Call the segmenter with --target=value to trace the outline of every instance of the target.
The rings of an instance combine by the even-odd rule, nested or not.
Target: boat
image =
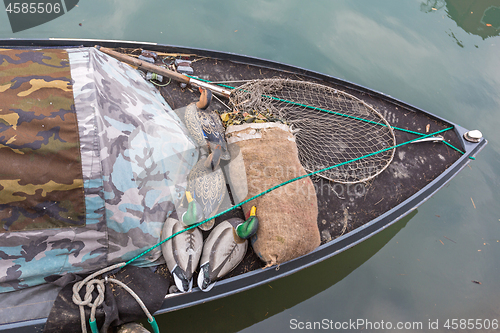
[[[197,88],[212,89],[215,96],[209,108],[234,117],[225,92],[234,88],[244,91],[253,89],[251,84],[268,80],[280,80],[286,84],[293,82],[303,89],[307,89],[309,84],[325,87],[322,93],[330,92],[352,102],[351,106],[373,110],[378,125],[382,124],[389,141],[384,143],[388,148],[358,153],[349,162],[382,153],[384,157],[383,167],[369,166],[360,173],[369,177],[354,179],[352,168],[322,178],[334,161],[315,160],[304,166],[315,185],[318,210],[317,223],[321,239],[319,246],[307,253],[281,263],[268,267],[249,246],[243,261],[232,271],[216,283],[210,291],[204,292],[197,287],[186,293],[170,292],[164,298],[155,315],[201,304],[262,285],[297,272],[334,256],[368,239],[414,211],[455,176],[482,150],[488,141],[476,130],[471,130],[387,95],[356,84],[317,72],[268,60],[225,52],[143,42],[49,38],[45,39],[0,39],[0,49],[20,50],[49,49],[76,52],[86,49],[111,50],[142,61],[147,66],[149,55],[154,54],[155,62],[177,68],[177,73],[171,76],[180,83],[157,77],[158,73],[151,78],[159,94],[172,109],[184,107],[197,100],[199,94]],[[19,311],[14,315],[4,308],[0,312],[0,330],[8,332],[42,331],[49,315],[46,305],[32,316],[27,316],[35,296],[29,293],[30,287],[0,294],[1,305],[7,300],[23,311]],[[36,287],[37,303],[52,305],[59,289],[47,284]],[[216,216],[215,224],[242,214],[241,206]],[[294,119],[287,119],[286,125],[298,126]],[[229,203],[223,203],[224,207],[236,207],[234,199]],[[342,123],[342,128],[349,133],[350,123]],[[237,189],[229,187],[228,192],[231,198]],[[113,78],[108,76],[106,84],[113,85]],[[299,136],[306,130],[300,128],[294,135]],[[240,123],[247,123],[245,117],[236,119]],[[330,143],[343,144],[333,137]],[[68,257],[73,249],[68,248]],[[306,144],[315,145],[314,140]],[[373,140],[362,138],[363,142]],[[206,230],[204,238],[209,236]]]

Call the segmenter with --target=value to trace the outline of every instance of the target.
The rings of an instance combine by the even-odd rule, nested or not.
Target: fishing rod
[[[219,86],[215,85],[193,78],[187,76],[171,70],[150,63],[115,51],[111,49],[97,45],[95,45],[95,48],[119,60],[129,64],[137,67],[143,70],[153,72],[165,76],[182,83],[189,84],[204,88],[210,90],[217,95],[229,98],[231,91]]]

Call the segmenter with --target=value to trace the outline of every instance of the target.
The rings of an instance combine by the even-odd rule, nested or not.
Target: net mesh
[[[396,141],[392,128],[382,115],[363,101],[345,92],[326,86],[308,82],[283,79],[267,79],[251,81],[235,89],[230,98],[230,102],[237,112],[270,112],[286,121],[291,127],[295,135],[301,163],[309,173],[334,165],[343,163],[395,145]],[[342,183],[355,183],[368,181],[383,171],[390,163],[394,155],[394,148],[323,172],[318,175],[329,180]]]

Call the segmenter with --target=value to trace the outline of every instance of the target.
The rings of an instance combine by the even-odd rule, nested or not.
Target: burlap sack
[[[308,177],[288,184],[270,192],[244,205],[243,208],[246,214],[254,204],[257,208],[257,216],[259,220],[259,230],[252,240],[254,250],[267,265],[279,264],[308,253],[320,245],[320,235],[317,223],[318,210],[315,189],[312,180]],[[249,198],[290,179],[306,174],[299,161],[297,147],[293,136],[287,125],[275,123],[251,123],[246,125],[229,126],[226,133],[229,143],[238,145],[243,159],[247,184],[237,185],[237,174],[241,176],[241,167],[230,166],[228,170],[234,186],[243,188],[247,185],[248,192],[245,198],[237,198],[241,201]]]

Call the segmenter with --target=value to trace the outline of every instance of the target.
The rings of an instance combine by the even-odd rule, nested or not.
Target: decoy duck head
[[[203,88],[200,87],[199,90],[201,94],[199,101],[196,104],[196,105],[199,109],[204,110],[209,106],[212,99],[212,93],[210,90]]]
[[[239,224],[236,228],[236,233],[239,237],[243,239],[247,239],[251,237],[257,232],[258,228],[259,221],[256,215],[256,208],[257,207],[253,206],[250,212],[249,216],[245,222]]]
[[[188,226],[189,226],[202,221],[203,219],[203,209],[196,199],[194,199],[189,191],[185,191],[185,195],[188,202],[188,206],[187,211],[183,214],[181,219],[184,224]]]

